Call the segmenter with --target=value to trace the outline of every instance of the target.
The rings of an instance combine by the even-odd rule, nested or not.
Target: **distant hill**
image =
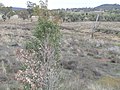
[[[102,4],[102,5],[92,8],[67,8],[66,11],[72,11],[76,12],[85,11],[85,12],[94,11],[106,10],[110,10],[119,9],[120,11],[120,5],[118,4]],[[25,10],[27,8],[16,7],[12,7],[13,10]],[[64,10],[65,12],[65,9],[56,9],[59,10]]]
[[[12,7],[12,10],[16,11],[17,10],[25,10],[27,8],[16,7]]]
[[[84,8],[74,8],[60,9],[52,9],[55,10],[59,10],[66,11],[79,12],[87,12],[95,11],[99,11],[103,10],[101,11],[107,10],[105,11],[110,10],[117,10],[115,9],[120,10],[120,5],[118,4],[102,4],[102,5],[92,8],[86,8],[88,7]]]
[[[109,10],[120,9],[120,5],[118,4],[105,4],[98,6],[93,9],[97,10]]]

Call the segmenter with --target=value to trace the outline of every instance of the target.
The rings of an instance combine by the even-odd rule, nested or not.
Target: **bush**
[[[20,11],[18,15],[20,15],[18,16],[24,20],[29,18],[28,17],[29,14],[27,10],[23,10],[21,11]]]
[[[37,27],[33,33],[34,38],[30,41],[28,42],[26,47],[27,49],[27,50],[22,52],[22,57],[21,61],[23,64],[24,69],[20,70],[16,76],[17,80],[22,81],[24,84],[25,85],[24,90],[37,90],[41,88],[43,90],[56,90],[57,86],[58,86],[59,76],[60,69],[59,68],[58,61],[59,63],[60,49],[59,51],[60,43],[60,32],[58,26],[52,22],[47,19],[43,18],[39,18]]]

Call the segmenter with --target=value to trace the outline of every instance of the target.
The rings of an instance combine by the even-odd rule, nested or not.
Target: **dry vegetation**
[[[91,39],[91,31],[93,26],[93,22],[76,22],[72,23],[62,23],[61,26],[62,39],[61,46],[62,44],[61,51],[62,55],[60,64],[62,69],[61,76],[61,81],[58,90],[120,90],[120,37],[120,22],[100,22],[99,25],[98,30],[94,33],[94,37],[95,38]],[[10,90],[22,90],[22,85],[20,85],[18,81],[15,79],[15,75],[21,67],[20,68],[21,64],[20,61],[17,55],[17,51],[24,49],[25,42],[30,39],[32,35],[31,33],[34,29],[36,24],[36,22],[25,21],[21,20],[9,20],[5,22],[0,22],[0,90],[9,90],[6,88],[10,88]],[[114,33],[114,31],[118,31],[118,33]],[[113,30],[110,33],[109,30]]]

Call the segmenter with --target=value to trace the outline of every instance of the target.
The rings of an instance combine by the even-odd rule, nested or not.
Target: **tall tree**
[[[35,11],[33,9],[36,5],[37,4],[30,1],[27,1],[27,10],[29,14],[28,18],[29,17],[30,19],[33,15],[33,11]],[[31,20],[32,22],[32,19]]]

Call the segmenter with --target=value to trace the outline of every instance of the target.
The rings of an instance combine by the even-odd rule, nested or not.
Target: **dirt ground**
[[[61,44],[61,54],[62,52],[61,59],[61,65],[62,65],[67,77],[72,77],[70,81],[75,80],[75,74],[82,81],[86,82],[93,80],[99,80],[103,77],[107,77],[120,78],[120,22],[100,22],[98,27],[95,33],[93,38],[91,38],[91,33],[93,26],[94,22],[72,22],[70,23],[62,23],[60,27],[62,35]],[[5,22],[0,22],[0,90],[6,90],[5,87],[9,87],[13,88],[10,90],[18,90],[17,88],[19,85],[17,81],[14,78],[15,73],[19,70],[20,63],[17,57],[16,52],[18,49],[24,49],[25,41],[29,40],[32,35],[31,30],[32,32],[35,28],[36,22],[31,22],[27,20],[26,21],[20,20],[9,20]],[[66,81],[67,83],[67,78]]]

